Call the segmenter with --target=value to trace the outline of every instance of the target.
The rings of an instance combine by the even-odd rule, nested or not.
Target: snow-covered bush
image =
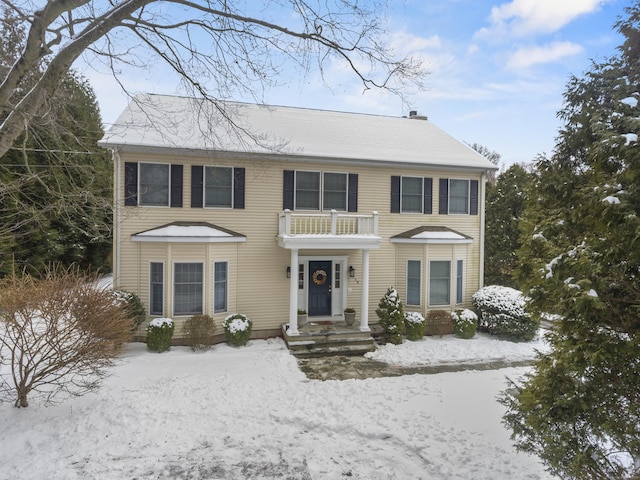
[[[425,335],[430,336],[439,336],[451,334],[453,333],[453,321],[449,312],[444,310],[432,310],[428,312],[425,324]]]
[[[175,326],[173,320],[169,318],[154,318],[149,324],[147,328],[147,346],[148,350],[161,353],[170,349]]]
[[[243,314],[236,313],[226,317],[223,322],[223,325],[225,334],[225,338],[228,344],[232,346],[242,346],[246,345],[250,337],[252,329],[252,322],[250,318]]]
[[[405,329],[406,334],[408,339],[412,341],[419,340],[424,337],[425,325],[425,319],[421,313],[417,312],[407,312],[404,317]]]
[[[454,333],[459,337],[465,339],[469,339],[474,337],[477,329],[478,319],[476,313],[468,309],[458,309],[451,313],[451,317],[453,320]]]
[[[520,291],[507,287],[493,285],[481,288],[473,296],[473,304],[479,314],[479,325],[481,329],[493,335],[499,336],[514,341],[530,341],[535,338],[539,327],[539,322],[528,314],[525,309],[526,299]]]
[[[213,344],[215,328],[215,324],[213,318],[208,315],[196,315],[186,320],[183,330],[186,340],[193,351],[202,350],[208,350]]]
[[[383,329],[383,334],[382,338],[385,343],[397,344],[402,344],[404,327],[404,322],[403,307],[396,289],[390,286],[386,293],[380,300],[376,313],[380,320],[380,324]]]
[[[125,311],[134,322],[134,329],[137,329],[144,321],[146,317],[146,310],[140,298],[134,293],[121,290],[114,290],[113,293],[115,299],[118,304],[125,304]]]

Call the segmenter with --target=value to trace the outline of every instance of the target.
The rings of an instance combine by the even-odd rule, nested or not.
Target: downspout
[[[484,265],[485,243],[485,210],[486,190],[487,176],[485,171],[481,177],[481,182],[480,213],[480,242],[479,249],[480,247],[479,270],[479,288],[482,288],[484,285]]]
[[[117,150],[117,148],[111,148],[112,160],[114,164],[114,180],[113,209],[113,245],[112,249],[113,261],[113,284],[114,288],[118,288],[120,284],[120,249],[120,239],[121,234],[120,230],[121,222],[121,202],[119,201],[119,197],[121,190],[121,160]]]

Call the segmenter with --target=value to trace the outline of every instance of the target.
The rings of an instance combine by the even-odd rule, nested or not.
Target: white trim
[[[172,300],[170,307],[172,318],[177,317],[190,317],[199,313],[181,313],[179,314],[175,313],[175,278],[176,264],[198,264],[202,265],[202,310],[199,314],[204,314],[206,311],[206,279],[207,275],[206,270],[207,266],[206,262],[201,260],[200,261],[178,260],[180,261],[172,260],[172,279],[170,289],[172,292]]]
[[[422,298],[423,297],[422,293],[427,290],[423,288],[422,280],[423,274],[423,263],[422,259],[407,258],[405,265],[405,279],[406,301],[406,305],[412,307],[419,307],[423,305]],[[409,262],[419,262],[420,271],[419,282],[420,282],[419,289],[419,304],[409,304],[408,301],[409,279],[408,275],[409,273]]]
[[[456,239],[445,239],[443,238],[439,239],[409,238],[394,238],[390,239],[390,243],[398,243],[421,244],[473,244],[473,239],[464,238]]]
[[[161,316],[165,317],[166,297],[166,270],[165,266],[166,262],[165,260],[158,261],[154,260],[148,260],[148,299],[149,315],[154,317]],[[155,263],[162,265],[162,311],[160,314],[151,312],[151,308],[153,303],[152,292],[152,278],[151,265]]]
[[[230,265],[230,261],[227,259],[212,259],[211,262],[211,279],[212,283],[211,294],[212,292],[211,298],[212,303],[211,310],[213,315],[228,313],[229,311],[229,287]],[[215,305],[216,284],[215,273],[215,267],[216,263],[226,263],[226,276],[225,280],[226,288],[225,309],[218,312],[216,312]]]

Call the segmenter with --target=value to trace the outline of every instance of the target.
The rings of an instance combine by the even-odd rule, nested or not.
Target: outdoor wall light
[[[286,278],[291,278],[291,268],[292,267],[288,266],[286,268]]]
[[[349,266],[349,277],[354,278],[355,276],[355,268],[353,266]]]

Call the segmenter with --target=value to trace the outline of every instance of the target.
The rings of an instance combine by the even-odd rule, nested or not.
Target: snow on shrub
[[[403,307],[396,289],[390,286],[386,293],[379,302],[376,313],[380,320],[380,324],[383,329],[383,333],[382,338],[385,343],[389,343],[397,345],[402,344],[403,337],[404,323]]]
[[[117,304],[125,304],[125,311],[134,322],[134,328],[137,330],[139,326],[143,323],[146,317],[146,310],[140,298],[134,293],[121,290],[113,290],[113,295]]]
[[[168,318],[154,318],[149,324],[147,328],[147,346],[148,350],[160,353],[170,349],[172,338],[174,331],[175,325],[172,319]]]
[[[453,319],[454,333],[459,337],[465,339],[473,338],[475,335],[478,323],[478,317],[474,311],[467,309],[458,309],[451,313],[452,321]]]
[[[499,336],[514,341],[530,341],[535,338],[539,327],[539,322],[531,317],[525,310],[526,299],[521,292],[512,288],[494,285],[481,288],[473,296],[473,304],[479,314],[479,327],[493,335]]]
[[[252,322],[250,318],[243,314],[236,313],[226,317],[223,322],[223,326],[227,343],[232,346],[242,346],[246,345],[250,337],[252,329]]]
[[[406,334],[408,339],[413,341],[422,339],[424,337],[425,327],[425,318],[421,313],[417,312],[407,312],[404,316],[404,321]]]

